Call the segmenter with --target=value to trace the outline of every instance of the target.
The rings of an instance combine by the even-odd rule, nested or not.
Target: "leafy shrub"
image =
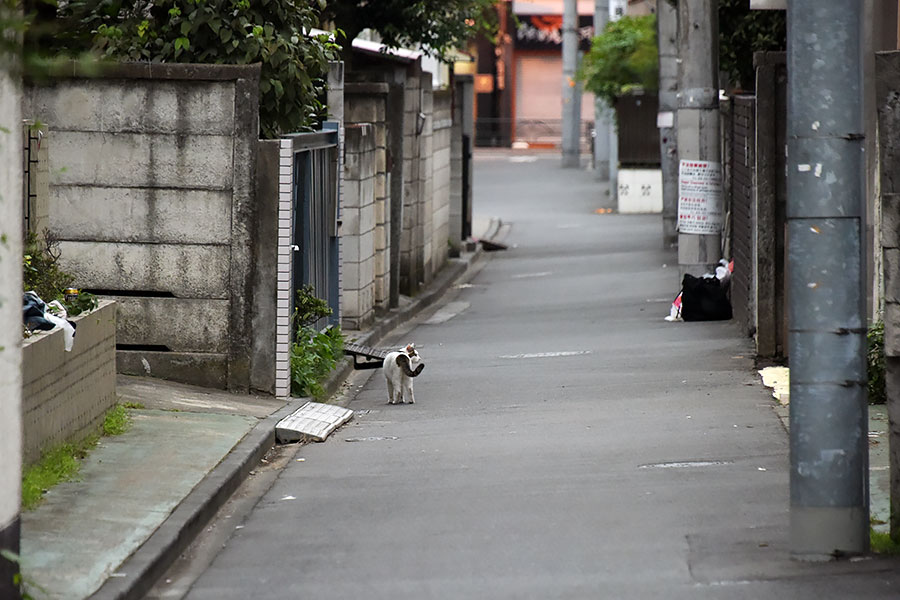
[[[614,106],[617,97],[634,89],[642,89],[647,92],[655,92],[658,88],[658,56],[655,14],[645,16],[626,16],[616,21],[610,21],[602,34],[594,37],[591,48],[585,56],[580,66],[577,77],[585,82],[585,88],[606,101],[609,106]]]
[[[325,391],[321,384],[335,367],[343,352],[343,340],[340,327],[327,327],[322,333],[308,327],[303,327],[298,330],[296,339],[291,349],[291,389],[293,394],[299,396],[312,396],[319,399],[325,396]]]
[[[328,327],[322,331],[317,331],[313,325],[320,319],[333,313],[327,302],[315,296],[313,287],[308,285],[297,291],[297,300],[293,320],[295,335],[291,348],[291,390],[294,395],[321,398],[326,394],[321,384],[336,365],[343,353],[343,339],[339,325]]]
[[[65,299],[65,290],[73,284],[74,277],[59,267],[60,252],[58,243],[49,233],[42,237],[29,233],[26,239],[23,260],[23,291],[34,291],[43,301],[48,303],[58,299],[66,309],[70,317],[92,310],[97,306],[96,296],[82,291],[75,299],[70,301]]]
[[[867,363],[868,381],[867,385],[868,395],[869,404],[882,404],[886,403],[885,376],[884,333],[884,325],[882,321],[877,321],[868,329],[867,338]]]
[[[318,2],[297,2],[289,0],[138,0],[131,2],[116,0],[73,0],[60,9],[60,17],[70,25],[71,32],[63,43],[69,51],[84,50],[87,45],[111,59],[139,61],[223,64],[246,64],[261,63],[260,96],[260,126],[263,137],[273,138],[285,133],[309,130],[319,122],[325,111],[323,101],[328,63],[339,50],[339,46],[329,41],[328,36],[312,37],[306,34],[318,24]]]

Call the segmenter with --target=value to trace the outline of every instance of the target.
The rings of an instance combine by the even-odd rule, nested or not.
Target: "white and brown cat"
[[[407,403],[415,403],[413,391],[413,379],[423,371],[425,365],[415,348],[415,344],[410,343],[402,349],[388,353],[383,364],[383,370],[386,380],[389,399],[389,404]]]

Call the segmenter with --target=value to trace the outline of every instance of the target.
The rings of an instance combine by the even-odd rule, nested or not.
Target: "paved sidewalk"
[[[188,545],[275,443],[275,425],[307,400],[293,399],[287,402],[270,397],[234,394],[149,378],[120,376],[116,385],[120,402],[142,407],[130,410],[134,426],[121,436],[105,437],[84,461],[77,481],[63,483],[50,490],[39,507],[22,515],[21,557],[28,590],[35,599],[139,599]],[[426,290],[414,299],[404,298],[399,309],[392,311],[367,331],[344,332],[355,341],[376,345],[394,328],[433,303],[479,262],[480,250],[450,261]],[[329,393],[335,392],[352,369],[352,361],[344,358],[325,386]],[[473,224],[473,230],[486,240],[497,233],[499,222],[486,217]]]

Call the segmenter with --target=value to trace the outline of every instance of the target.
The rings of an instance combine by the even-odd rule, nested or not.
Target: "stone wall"
[[[343,249],[343,282],[342,325],[343,329],[360,330],[370,325],[374,317],[375,297],[375,229],[376,225],[375,208],[376,146],[373,124],[355,124],[346,126],[344,176],[343,221],[342,229]]]
[[[64,348],[64,332],[58,328],[49,332],[39,332],[24,341],[23,354],[23,459],[27,465],[39,459],[42,451],[69,442],[79,440],[96,431],[106,412],[116,404],[116,304],[104,299],[97,309],[88,314],[73,318],[77,328],[72,351],[66,352]]]
[[[451,89],[434,92],[432,145],[433,149],[432,170],[432,232],[430,236],[432,241],[431,263],[434,273],[438,272],[447,262],[450,234],[451,152],[453,129],[452,109],[453,95]]]
[[[54,135],[50,151],[50,229],[61,241],[62,267],[76,275],[76,285],[115,299],[118,307],[118,369],[123,373],[152,375],[201,385],[246,390],[250,387],[252,335],[250,298],[255,264],[255,176],[258,129],[258,66],[122,64],[108,68],[101,76],[81,77],[78,72],[26,90],[25,116],[46,123]]]
[[[389,177],[387,155],[387,127],[386,104],[389,89],[387,83],[348,83],[345,88],[345,123],[347,127],[366,123],[372,126],[374,146],[374,284],[373,292],[375,309],[382,312],[388,309],[390,297],[390,214]],[[347,235],[346,226],[343,233]]]

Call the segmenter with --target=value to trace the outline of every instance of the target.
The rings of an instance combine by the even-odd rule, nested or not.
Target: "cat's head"
[[[416,357],[419,355],[418,354],[415,348],[415,344],[414,343],[410,343],[405,347],[405,351],[408,356],[412,357]]]

